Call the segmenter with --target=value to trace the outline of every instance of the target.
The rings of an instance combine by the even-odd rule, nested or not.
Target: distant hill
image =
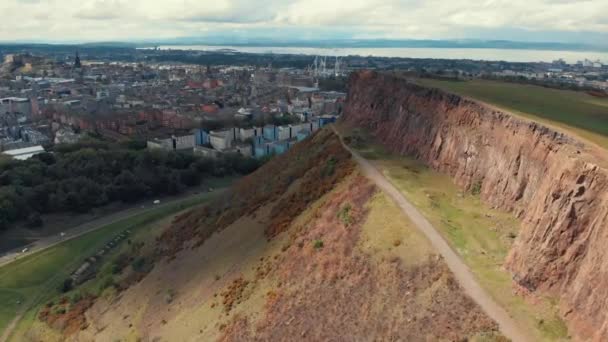
[[[379,39],[329,39],[325,40],[305,39],[292,39],[288,40],[259,38],[248,38],[224,36],[215,36],[213,37],[187,37],[144,42],[148,44],[206,45],[285,47],[343,48],[475,48],[540,50],[575,51],[608,51],[608,44],[563,43],[557,42],[526,42],[502,40],[477,40],[473,39],[453,40],[441,40]]]
[[[30,48],[48,48],[66,46],[88,48],[109,48],[130,49],[138,47],[151,47],[159,45],[204,45],[227,46],[275,47],[343,48],[447,48],[506,49],[535,50],[570,51],[585,51],[608,52],[608,43],[599,42],[594,44],[582,43],[540,42],[528,42],[504,40],[484,40],[472,39],[450,40],[437,40],[425,39],[421,40],[405,39],[279,39],[231,36],[227,35],[217,35],[219,36],[180,37],[165,39],[149,39],[120,42],[116,41],[79,43],[57,42],[50,44],[43,42],[0,42],[0,51],[2,46]]]

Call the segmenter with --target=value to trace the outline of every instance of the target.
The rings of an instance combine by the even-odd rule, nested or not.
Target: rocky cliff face
[[[346,121],[366,128],[390,149],[397,153],[413,155],[437,170],[450,174],[458,185],[466,189],[481,185],[481,198],[492,206],[510,211],[522,220],[522,229],[506,261],[505,267],[512,272],[514,281],[532,291],[544,291],[558,297],[562,313],[575,337],[581,340],[608,341],[608,171],[589,153],[584,145],[569,137],[536,123],[527,121],[442,91],[418,86],[396,76],[364,71],[352,75],[344,117]]]

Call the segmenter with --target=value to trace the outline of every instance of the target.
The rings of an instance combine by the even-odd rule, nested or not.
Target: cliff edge
[[[397,76],[366,71],[352,73],[344,116],[346,122],[368,129],[377,139],[394,152],[413,156],[423,161],[433,168],[452,176],[456,184],[466,189],[479,188],[482,200],[494,207],[513,212],[522,222],[521,230],[504,265],[512,274],[515,282],[533,292],[545,292],[560,299],[560,310],[576,340],[608,340],[608,251],[605,247],[608,243],[608,174],[595,153],[589,153],[584,144],[566,135],[534,122],[519,118],[461,97],[438,90],[419,86]]]

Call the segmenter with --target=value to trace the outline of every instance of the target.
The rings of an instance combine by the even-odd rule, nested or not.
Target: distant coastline
[[[342,48],[316,47],[236,45],[167,45],[161,44],[154,46],[164,50],[225,51],[248,53],[265,53],[333,56],[365,56],[411,58],[454,59],[461,59],[516,62],[551,62],[558,59],[562,59],[571,64],[583,59],[596,60],[608,64],[608,52],[559,50],[510,49],[502,48],[460,48],[454,47],[416,48],[401,48],[397,47],[373,48],[358,47]]]
[[[0,42],[0,55],[6,50],[25,49],[46,51],[61,47],[68,47],[88,49],[148,49],[209,51],[225,53],[265,53],[304,55],[339,56],[364,56],[429,59],[451,59],[520,62],[551,62],[558,59],[562,59],[571,64],[587,59],[608,64],[608,45],[579,43],[541,42],[524,42],[497,40],[400,40],[345,39],[325,40],[278,40],[258,38],[219,37],[189,37],[155,40],[145,40],[122,42],[47,42],[41,41],[19,42]]]
[[[289,40],[283,40],[254,38],[250,39],[229,37],[210,37],[204,38],[186,37],[184,38],[167,39],[149,43],[160,45],[203,45],[244,47],[321,48],[446,48],[469,49],[506,49],[529,50],[572,51],[583,51],[608,52],[608,43],[604,45],[598,44],[551,42],[528,42],[501,40],[477,40],[473,39],[451,40],[400,40],[378,39],[347,39],[305,40],[301,39]]]

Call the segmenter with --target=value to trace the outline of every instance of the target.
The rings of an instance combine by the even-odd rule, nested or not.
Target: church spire
[[[75,57],[74,68],[80,68],[82,67],[81,62],[78,51],[77,50]]]

